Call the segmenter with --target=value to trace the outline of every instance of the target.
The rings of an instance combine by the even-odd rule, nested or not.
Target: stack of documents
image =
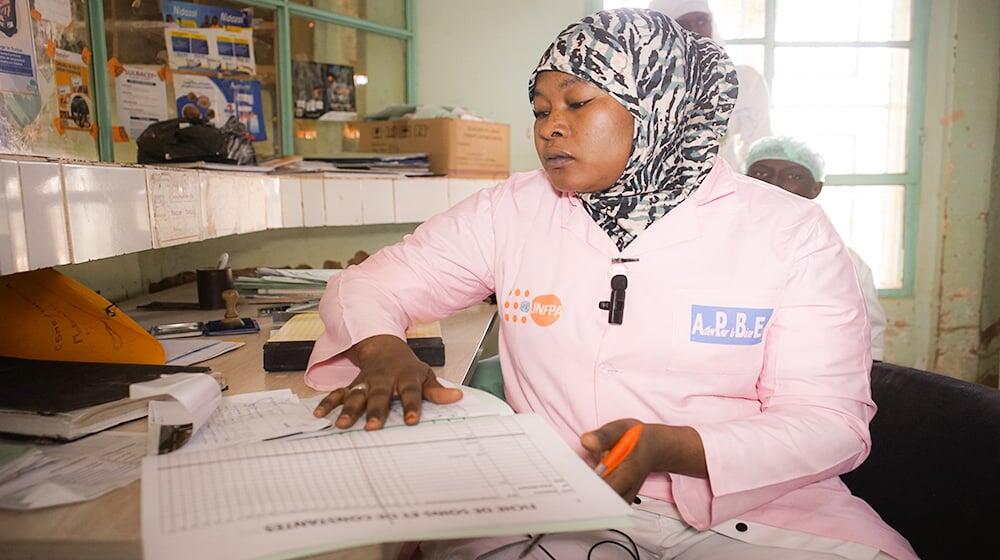
[[[166,374],[211,373],[211,368],[188,366],[27,360],[0,357],[0,378],[4,383],[4,390],[0,392],[0,432],[65,440],[73,440],[146,415],[147,405],[146,401],[132,399],[130,393],[132,385],[161,379]],[[216,386],[226,384],[221,375],[217,375]]]
[[[314,296],[319,299],[330,278],[342,270],[336,269],[277,269],[261,267],[257,269],[257,277],[240,277],[235,280],[235,288],[244,294],[296,296]]]
[[[147,433],[105,432],[64,445],[32,445],[0,442],[0,509],[30,510],[90,500],[139,479],[142,457],[148,452],[185,452],[226,448],[295,435],[301,438],[318,431],[331,429],[330,420],[314,418],[312,412],[321,396],[310,402],[302,402],[288,389],[243,394],[214,400],[203,413],[208,420],[193,430],[193,437],[182,440],[167,438],[183,446],[176,449],[160,447],[159,437],[154,437],[155,445],[150,444],[150,434],[161,431],[154,418],[156,407],[168,403],[157,401],[150,402],[150,427]],[[208,387],[217,395],[219,389]]]
[[[351,152],[338,154],[291,164],[283,169],[282,172],[306,173],[313,172],[355,174],[371,174],[405,176],[411,177],[432,175],[429,158],[426,153],[412,153],[390,154],[362,152]]]
[[[130,483],[139,478],[141,461],[145,451],[146,436],[142,433],[104,432],[70,444],[48,446],[0,444],[0,509],[29,510],[89,500]]]

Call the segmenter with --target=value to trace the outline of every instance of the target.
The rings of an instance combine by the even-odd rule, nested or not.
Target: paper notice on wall
[[[158,170],[150,168],[147,172],[147,183],[154,248],[166,247],[201,240],[201,181],[198,173],[191,171],[176,171]]]
[[[115,84],[118,118],[129,138],[135,139],[152,123],[169,119],[169,107],[165,81],[159,76],[159,66],[124,65],[124,72],[116,77]]]
[[[221,128],[231,116],[235,116],[245,125],[255,141],[267,139],[263,118],[263,106],[260,82],[255,80],[236,80],[197,75],[173,74],[173,81],[177,113],[180,118],[202,118]]]
[[[94,122],[95,114],[90,89],[90,72],[87,64],[83,59],[81,54],[60,49],[56,49],[55,64],[55,73],[56,91],[58,99],[59,119],[64,129],[81,130],[91,130]]]
[[[0,0],[0,91],[33,95],[38,95],[38,83],[36,77],[36,67],[30,11],[27,1]]]
[[[72,22],[72,12],[70,0],[34,0],[34,7],[40,14],[43,19],[54,22],[65,27]],[[26,4],[28,2],[21,2]]]
[[[235,30],[216,28],[168,28],[164,30],[170,68],[177,70],[193,72],[234,73],[254,75],[256,71],[252,31],[248,29]]]

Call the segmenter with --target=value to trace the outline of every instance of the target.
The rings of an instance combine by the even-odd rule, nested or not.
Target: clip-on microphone
[[[599,308],[608,311],[608,320],[609,324],[621,325],[623,321],[623,317],[625,304],[625,293],[628,283],[626,276],[619,274],[613,276],[611,280],[611,292],[610,301],[603,301],[599,302]]]

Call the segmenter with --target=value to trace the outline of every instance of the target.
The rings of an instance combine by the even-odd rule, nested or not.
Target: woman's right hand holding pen
[[[642,424],[642,430],[630,451],[622,458],[613,462],[617,468],[607,470],[603,475],[607,483],[628,502],[632,503],[648,475],[655,472],[666,472],[707,479],[707,470],[702,443],[699,435],[693,428],[660,424]],[[611,456],[613,449],[629,429],[642,423],[634,419],[623,419],[608,423],[596,430],[583,434],[580,439],[582,446],[590,452],[595,461],[600,462]]]
[[[353,425],[362,415],[366,415],[365,430],[376,430],[384,426],[393,397],[398,397],[402,403],[405,423],[411,425],[419,422],[423,400],[441,404],[449,404],[462,399],[462,390],[442,387],[431,368],[416,357],[405,341],[393,335],[377,335],[359,342],[345,352],[345,356],[361,369],[360,374],[347,386],[334,390],[321,401],[314,411],[314,416],[323,417],[342,404],[343,408],[335,423],[337,428],[347,428]]]

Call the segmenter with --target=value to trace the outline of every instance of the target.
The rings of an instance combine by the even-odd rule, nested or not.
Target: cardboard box
[[[404,119],[384,121],[369,121],[350,123],[344,127],[344,135],[358,141],[358,151],[381,153],[428,153],[432,172],[456,177],[473,178],[507,178],[510,173],[510,125],[490,122],[440,118],[436,119]]]

